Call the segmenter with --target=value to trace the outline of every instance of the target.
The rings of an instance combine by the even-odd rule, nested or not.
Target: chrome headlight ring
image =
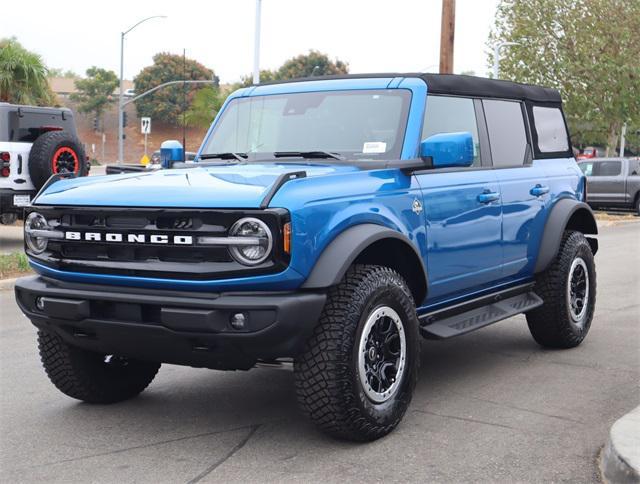
[[[231,245],[229,250],[233,258],[238,262],[244,265],[254,266],[263,262],[270,256],[273,245],[273,237],[271,231],[266,223],[259,219],[251,217],[247,217],[238,220],[234,223],[229,232],[230,236],[236,238],[247,238],[256,239],[257,244],[245,244]]]
[[[49,230],[49,226],[46,218],[41,214],[37,212],[32,212],[27,217],[24,224],[24,239],[29,250],[35,254],[40,254],[46,250],[48,243],[48,237],[37,236],[38,232]]]

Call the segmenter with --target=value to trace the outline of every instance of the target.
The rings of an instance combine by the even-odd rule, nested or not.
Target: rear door
[[[475,162],[470,168],[430,169],[415,174],[422,189],[427,239],[427,269],[429,281],[429,303],[464,295],[491,285],[500,278],[502,258],[501,243],[501,210],[499,189],[495,175],[488,163],[488,144],[482,124],[477,121],[482,115],[478,100],[463,97],[428,95],[422,135],[423,140],[434,134],[465,131],[473,134]]]
[[[542,233],[545,221],[544,208],[549,200],[549,187],[546,174],[542,166],[532,161],[532,149],[526,118],[525,104],[519,101],[486,99],[482,101],[489,137],[493,167],[500,189],[503,210],[502,227],[503,278],[517,278],[530,274],[535,261],[535,243],[538,234]]]

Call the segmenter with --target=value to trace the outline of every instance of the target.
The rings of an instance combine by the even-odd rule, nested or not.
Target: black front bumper
[[[20,278],[15,285],[16,299],[21,309],[37,328],[55,332],[71,345],[106,354],[115,354],[145,360],[218,369],[249,369],[258,361],[269,361],[277,358],[292,357],[299,353],[318,320],[326,299],[325,293],[312,292],[262,293],[194,293],[69,283],[38,276]],[[241,312],[246,320],[244,328],[236,329],[230,325],[231,316]]]

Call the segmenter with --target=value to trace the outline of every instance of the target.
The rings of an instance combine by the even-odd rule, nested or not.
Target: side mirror
[[[175,140],[167,140],[162,142],[160,152],[160,161],[162,168],[171,168],[175,162],[180,162],[184,161],[184,149],[182,145],[179,141]]]
[[[474,153],[473,138],[470,132],[456,132],[452,133],[442,133],[433,135],[421,142],[420,149],[420,157],[424,159],[431,158],[433,168],[454,167],[467,167],[472,165],[474,160]]]

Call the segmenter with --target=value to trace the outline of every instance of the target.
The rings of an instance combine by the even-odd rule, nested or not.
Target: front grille
[[[43,254],[28,254],[39,262],[54,268],[67,271],[176,279],[214,279],[271,273],[283,270],[288,263],[288,256],[281,250],[279,242],[283,225],[288,219],[288,213],[284,210],[197,210],[147,209],[47,208],[32,208],[46,217],[51,228],[56,231],[81,233],[83,237],[88,233],[100,234],[100,240],[72,240],[50,239],[47,249]],[[206,247],[176,242],[176,236],[183,236],[195,241],[199,236],[214,237],[227,237],[230,227],[242,217],[256,217],[264,221],[271,229],[274,240],[274,249],[271,257],[259,265],[250,268],[233,260],[227,247],[221,246]],[[122,241],[105,241],[107,233],[122,235]],[[166,237],[167,243],[150,243],[153,237]],[[127,240],[134,235],[145,242]]]

